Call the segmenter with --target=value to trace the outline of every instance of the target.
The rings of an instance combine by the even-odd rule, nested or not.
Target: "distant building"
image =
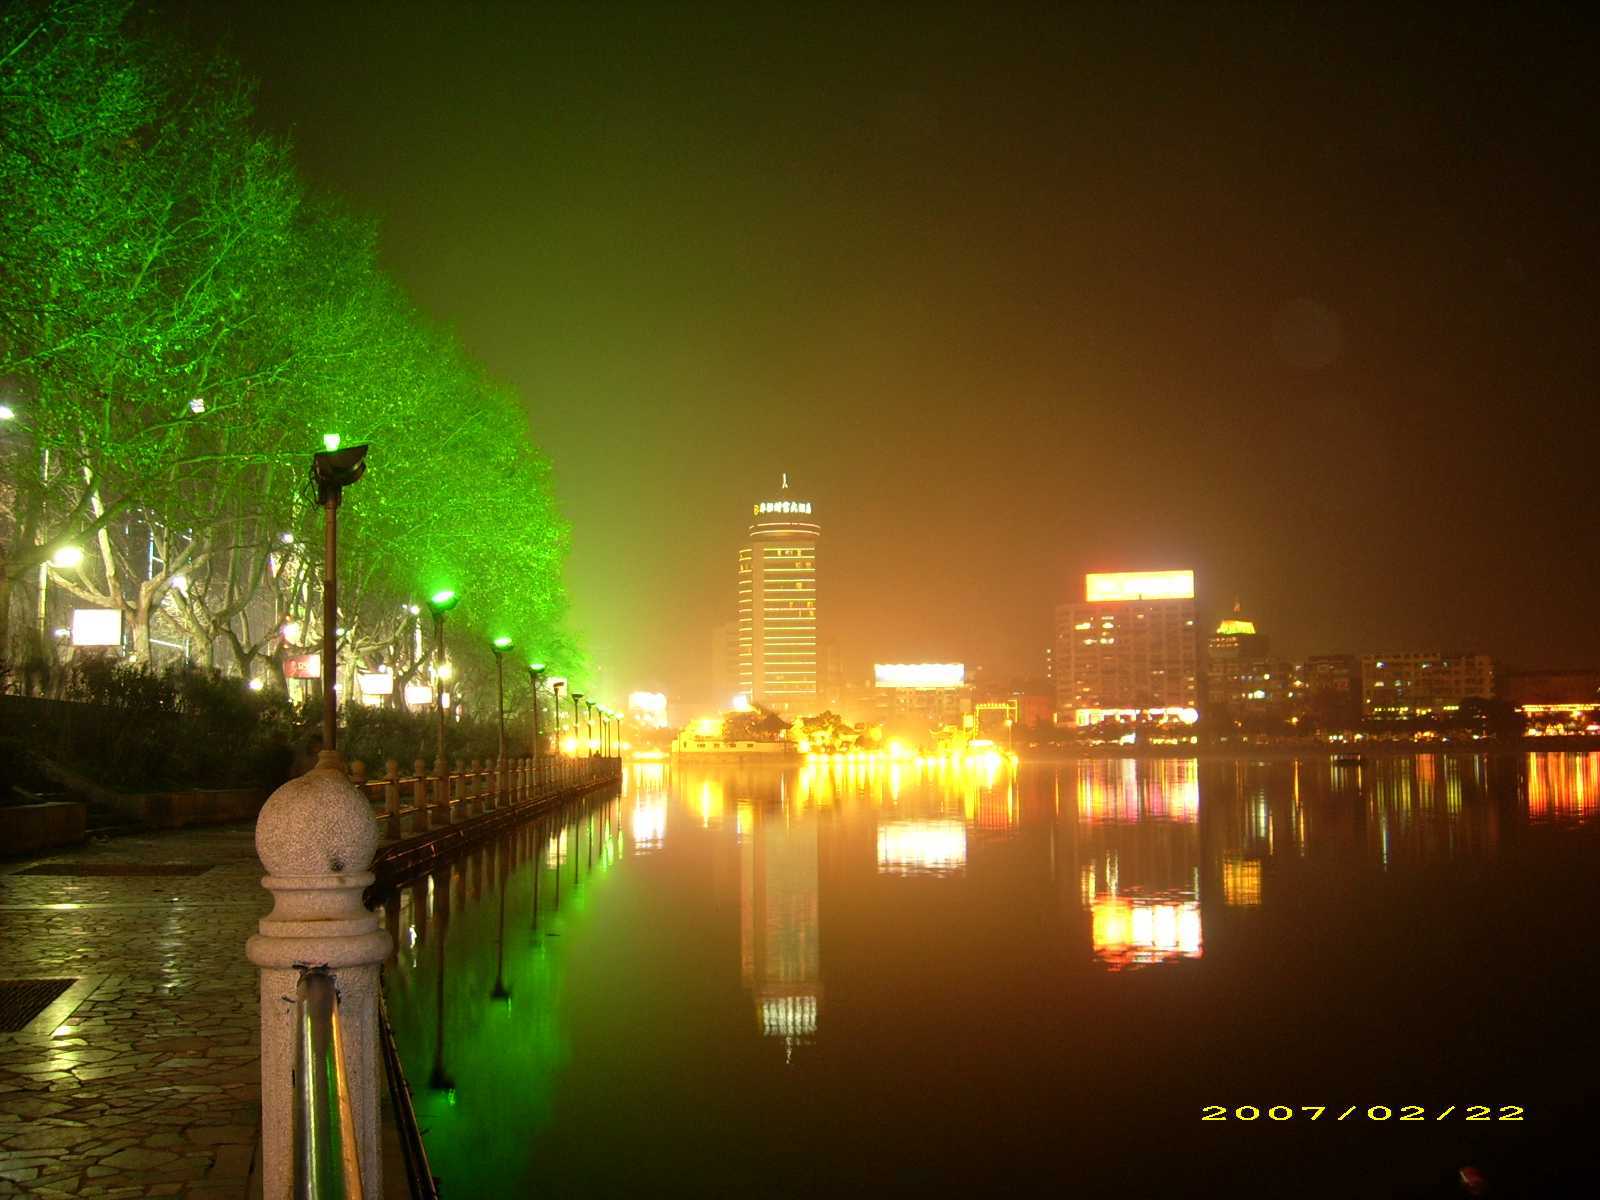
[[[1463,700],[1492,698],[1494,694],[1493,660],[1485,654],[1448,654],[1411,652],[1362,656],[1360,663],[1362,714],[1368,718],[1389,719],[1448,714],[1458,710]]]
[[[731,620],[714,628],[711,638],[711,677],[714,702],[719,709],[730,705],[732,697],[742,691],[740,664],[739,621]]]
[[[1534,734],[1588,733],[1600,722],[1600,669],[1570,669],[1525,671],[1504,674],[1497,679],[1497,697],[1512,705],[1525,720],[1528,732]]]
[[[1207,640],[1205,705],[1209,711],[1224,711],[1238,716],[1266,697],[1255,694],[1267,690],[1262,686],[1274,673],[1268,663],[1268,638],[1257,631],[1254,622],[1242,616],[1236,600],[1232,615],[1221,622]]]
[[[738,553],[738,688],[754,702],[779,712],[813,712],[819,696],[817,602],[817,548],[821,528],[812,518],[812,503],[791,498],[786,474],[777,499],[755,502],[746,545]]]
[[[1184,712],[1191,721],[1197,696],[1197,648],[1193,574],[1190,570],[1087,575],[1084,601],[1059,605],[1056,610],[1054,668],[1057,707],[1062,719],[1082,724],[1095,723],[1093,714],[1107,712]]]
[[[1349,728],[1358,722],[1362,713],[1359,660],[1353,655],[1327,654],[1310,656],[1296,668],[1300,694],[1295,714],[1324,728],[1335,729]]]
[[[875,663],[874,667],[873,718],[879,722],[912,721],[924,724],[930,729],[943,725],[959,725],[964,712],[970,711],[972,690],[966,683],[964,663]]]

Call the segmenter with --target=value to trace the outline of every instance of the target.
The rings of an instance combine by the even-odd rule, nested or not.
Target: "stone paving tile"
[[[0,1035],[0,1194],[46,1197],[243,1197],[256,1151],[259,1122],[259,1037],[254,969],[244,957],[244,943],[270,905],[253,848],[253,825],[242,825],[101,840],[68,853],[0,866],[0,978],[91,977],[99,983],[52,1030]],[[193,877],[19,876],[15,871],[36,862],[206,863],[213,869]]]

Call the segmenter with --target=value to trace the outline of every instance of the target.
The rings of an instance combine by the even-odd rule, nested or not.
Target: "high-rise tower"
[[[817,555],[820,527],[812,518],[812,502],[793,499],[785,473],[778,498],[756,502],[746,544],[738,553],[738,643],[739,687],[752,701],[781,712],[810,713],[818,701]]]

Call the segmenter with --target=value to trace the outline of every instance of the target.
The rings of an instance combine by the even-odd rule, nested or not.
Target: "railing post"
[[[434,767],[433,782],[434,803],[431,812],[430,825],[434,828],[441,828],[450,824],[450,783],[447,765],[441,760],[436,760]]]
[[[397,761],[391,758],[386,761],[385,791],[386,835],[390,838],[399,838],[402,833],[400,806],[399,769]]]
[[[466,764],[463,759],[457,758],[456,763],[456,769],[452,779],[452,800],[449,819],[452,824],[466,815],[464,796]]]
[[[429,796],[425,760],[418,758],[413,763],[414,773],[412,831],[414,833],[428,829],[431,824],[429,817]]]
[[[483,793],[481,760],[473,759],[469,763],[470,781],[467,790],[466,816],[481,814],[484,810],[484,798]]]
[[[263,1196],[270,1200],[287,1200],[294,1192],[294,1072],[296,1059],[295,1000],[298,981],[307,968],[323,968],[334,977],[346,1034],[343,1047],[365,1194],[383,1196],[379,1117],[377,1011],[379,968],[391,951],[391,940],[362,902],[363,891],[375,879],[369,870],[378,842],[378,827],[369,802],[344,772],[338,751],[324,751],[316,768],[276,789],[263,808],[256,824],[256,850],[267,874],[261,883],[273,894],[274,906],[247,943],[247,956],[259,969]]]

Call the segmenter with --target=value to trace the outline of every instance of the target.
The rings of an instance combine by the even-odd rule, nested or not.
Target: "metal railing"
[[[294,1190],[297,1200],[364,1199],[337,991],[333,977],[322,969],[311,969],[301,974],[296,990],[296,1050],[294,1126]]]
[[[413,1200],[439,1200],[438,1182],[432,1174],[412,1100],[410,1085],[405,1077],[384,1001],[380,993],[378,1014],[380,1043],[394,1118],[407,1177],[408,1191]]]

